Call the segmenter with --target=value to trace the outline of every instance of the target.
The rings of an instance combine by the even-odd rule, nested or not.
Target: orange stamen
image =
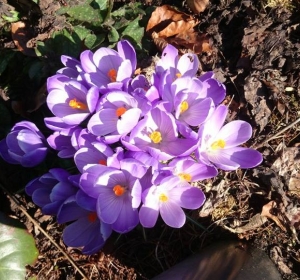
[[[119,117],[123,115],[127,110],[125,107],[119,107],[118,109],[117,107],[116,113],[117,117]]]
[[[110,69],[107,74],[111,81],[112,82],[116,82],[117,76],[117,71],[114,69]]]
[[[92,212],[88,214],[88,220],[91,222],[95,222],[97,218],[97,216],[96,212]]]
[[[104,159],[100,159],[98,162],[99,164],[107,166],[105,165],[107,165],[107,161]]]
[[[114,192],[116,196],[122,196],[125,192],[126,190],[123,186],[119,185],[115,185],[113,189]]]

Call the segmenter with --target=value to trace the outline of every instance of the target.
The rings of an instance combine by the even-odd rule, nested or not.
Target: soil
[[[82,275],[70,261],[71,258],[88,279],[150,279],[188,257],[218,240],[235,239],[245,240],[250,245],[264,250],[275,264],[284,279],[300,279],[300,245],[299,240],[300,218],[300,160],[300,127],[298,123],[300,98],[300,3],[296,1],[292,10],[282,6],[268,8],[263,0],[212,0],[205,11],[198,15],[194,15],[199,21],[197,30],[208,35],[211,51],[199,54],[201,65],[199,72],[214,71],[217,79],[226,85],[227,95],[224,103],[229,105],[230,113],[228,120],[239,119],[247,121],[253,126],[253,138],[247,145],[258,149],[264,155],[264,161],[259,167],[249,170],[238,170],[234,172],[221,172],[217,178],[205,181],[200,184],[207,197],[207,201],[199,211],[187,212],[191,218],[182,229],[172,229],[161,223],[153,229],[144,229],[138,227],[129,233],[122,235],[114,234],[100,252],[91,256],[82,255],[78,249],[65,247],[61,239],[63,227],[58,225],[52,217],[42,215],[40,211],[24,193],[1,196],[1,210],[17,217],[24,222],[34,237],[39,251],[39,258],[33,266],[28,266],[27,280],[34,276],[38,279],[83,279]],[[39,6],[27,6],[27,17],[31,22],[33,28],[32,45],[37,40],[46,40],[51,32],[66,27],[65,17],[55,15],[55,11],[62,5],[69,5],[71,1],[41,1]],[[26,184],[27,180],[36,176],[35,171],[29,171],[17,166],[11,166],[1,162],[0,183],[13,192],[14,188]],[[192,14],[185,2],[162,0],[146,0],[142,1],[145,6],[170,4],[187,13]],[[20,120],[24,115],[12,98],[5,101],[14,120]],[[1,36],[0,41],[1,51],[10,48],[16,48],[12,38]],[[42,105],[38,111],[34,109],[30,115],[31,120],[38,120],[45,109]],[[153,43],[148,54],[153,55],[160,54]],[[33,224],[24,213],[24,208],[37,223]],[[141,67],[150,66],[145,58]],[[116,2],[115,6],[120,6],[127,2]],[[60,249],[53,245],[49,237],[58,245]],[[45,236],[39,227],[45,230],[48,236]],[[6,8],[5,0],[0,9]],[[21,3],[31,1],[15,1]],[[12,200],[12,196],[18,201]]]

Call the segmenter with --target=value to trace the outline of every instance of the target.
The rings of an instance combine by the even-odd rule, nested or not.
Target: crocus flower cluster
[[[90,254],[100,249],[112,232],[125,233],[133,229],[139,224],[147,228],[154,227],[159,217],[170,227],[179,228],[184,225],[186,217],[183,209],[197,209],[203,205],[206,196],[195,182],[217,176],[218,168],[227,171],[255,167],[261,163],[262,157],[259,152],[249,148],[240,146],[252,136],[252,127],[246,122],[237,120],[225,124],[228,108],[221,104],[226,94],[224,85],[215,79],[212,71],[197,78],[199,62],[195,54],[188,53],[180,57],[176,48],[171,45],[167,45],[155,67],[154,73],[149,81],[143,74],[135,74],[137,61],[135,50],[128,41],[124,40],[117,43],[117,51],[107,48],[101,48],[94,53],[88,50],[82,53],[79,60],[63,55],[61,60],[65,67],[59,70],[57,74],[49,78],[47,84],[48,91],[47,104],[54,116],[45,119],[45,125],[54,132],[47,139],[48,145],[58,152],[60,158],[73,158],[79,174],[72,175],[60,168],[51,169],[48,173],[28,183],[25,190],[45,214],[56,215],[58,223],[69,223],[62,234],[66,245],[74,247],[83,247],[83,253]],[[0,152],[2,157],[12,163],[20,163],[30,167],[44,159],[46,149],[42,137],[35,126],[26,122],[16,126],[6,139],[0,142]],[[35,160],[30,163],[33,152]]]

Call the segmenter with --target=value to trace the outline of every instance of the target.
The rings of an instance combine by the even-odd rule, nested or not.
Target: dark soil
[[[82,255],[79,250],[65,247],[61,239],[62,228],[49,216],[44,216],[23,193],[14,195],[18,200],[19,205],[1,194],[0,210],[17,217],[27,225],[29,230],[34,236],[40,254],[36,263],[28,268],[27,278],[35,276],[39,279],[83,279],[81,275],[60,250],[55,247],[36,225],[32,224],[20,209],[20,204],[69,256],[89,279],[150,279],[189,256],[220,239],[243,239],[252,245],[265,251],[273,261],[284,279],[300,279],[300,246],[299,242],[300,212],[300,177],[299,170],[300,140],[299,123],[292,124],[299,118],[300,96],[300,9],[296,2],[293,10],[282,7],[273,8],[265,7],[263,0],[212,0],[207,9],[197,17],[199,20],[198,31],[209,35],[212,52],[199,54],[202,72],[213,70],[217,78],[226,85],[227,91],[226,101],[230,108],[229,120],[240,119],[248,121],[254,129],[254,136],[248,144],[258,149],[264,156],[264,162],[258,167],[251,170],[239,170],[231,173],[221,172],[218,178],[200,183],[208,198],[201,210],[188,213],[191,218],[182,229],[172,229],[161,223],[153,229],[143,229],[139,226],[131,232],[123,235],[114,234],[99,253],[91,256]],[[43,17],[34,18],[39,11],[30,6],[26,17],[31,20],[34,35],[32,41],[44,39],[55,30],[66,27],[66,23],[63,17],[55,15],[55,11],[62,5],[69,5],[71,1],[40,1],[40,10]],[[29,179],[38,176],[36,172],[27,170],[1,162],[0,183],[13,192],[13,187],[25,186]],[[190,10],[179,1],[144,0],[145,8],[150,5],[172,4],[189,14]],[[12,98],[5,102],[13,119],[17,121],[25,116]],[[12,40],[4,36],[0,38],[1,51],[15,46]],[[42,115],[41,111],[46,109],[42,106],[39,110],[33,111],[29,116],[31,120],[39,120]],[[153,44],[149,54],[153,55],[160,54]],[[268,214],[261,214],[264,206]],[[121,6],[126,2],[118,2],[114,4]]]

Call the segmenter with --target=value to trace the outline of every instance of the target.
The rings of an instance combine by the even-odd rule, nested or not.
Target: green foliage
[[[21,223],[14,219],[7,217],[4,213],[0,212],[0,280],[5,280],[10,279],[17,280],[21,280],[25,279],[26,271],[25,265],[29,264],[33,264],[37,258],[38,252],[33,237],[27,232],[25,228]]]

